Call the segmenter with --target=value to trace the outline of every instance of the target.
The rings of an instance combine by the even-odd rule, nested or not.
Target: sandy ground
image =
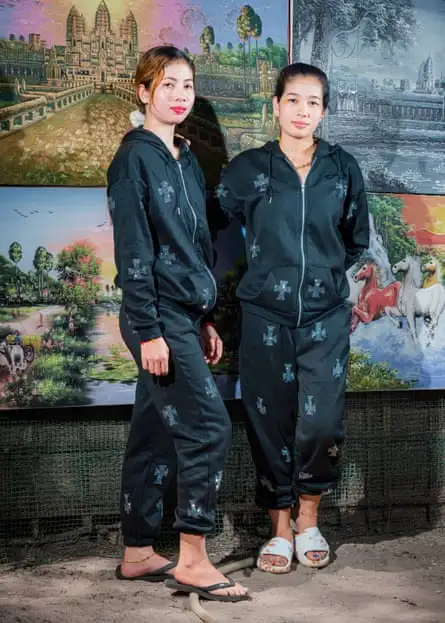
[[[250,587],[253,601],[239,604],[204,604],[208,612],[222,623],[241,621],[245,623],[314,623],[324,619],[331,623],[445,623],[445,532],[436,530],[422,533],[413,537],[374,539],[346,542],[336,549],[334,561],[327,569],[314,572],[299,566],[286,576],[273,576],[256,571],[248,577],[243,577],[243,571],[233,575]],[[42,566],[31,569],[0,574],[0,619],[2,623],[112,623],[116,622],[147,623],[193,623],[199,620],[188,610],[188,599],[173,594],[162,585],[120,582],[114,579],[113,572],[116,560],[104,558],[88,558],[79,560]]]

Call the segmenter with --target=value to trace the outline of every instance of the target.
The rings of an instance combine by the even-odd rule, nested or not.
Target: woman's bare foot
[[[176,580],[184,584],[192,585],[198,587],[203,587],[210,586],[221,583],[227,583],[228,578],[216,569],[208,559],[187,567],[179,567],[179,565],[173,570],[173,574]],[[236,582],[233,587],[229,587],[225,589],[215,590],[211,593],[217,595],[230,596],[247,595],[248,589]]]
[[[210,562],[207,555],[205,545],[205,537],[201,535],[184,534],[182,533],[180,537],[180,554],[178,563],[176,567],[172,572],[176,580],[181,583],[191,585],[198,587],[206,587],[221,583],[227,583],[228,579]],[[225,596],[239,596],[248,594],[248,589],[236,582],[233,587],[211,591],[211,594]]]
[[[152,547],[126,547],[124,554],[124,559],[121,568],[122,575],[129,578],[140,576],[149,572],[155,572],[169,563],[169,560],[157,554]],[[173,569],[169,572],[173,575]]]
[[[301,534],[305,529],[318,526],[318,509],[321,497],[319,496],[301,495],[299,499],[299,507],[294,518],[298,530],[297,534]],[[310,560],[317,562],[323,560],[328,556],[328,552],[324,551],[310,551],[305,553],[306,557]]]
[[[288,541],[292,544],[293,538],[292,530],[290,524],[290,518],[291,508],[280,509],[279,510],[269,509],[269,514],[272,524],[272,537],[281,537]],[[284,567],[289,562],[283,556],[279,556],[267,554],[264,554],[260,557],[273,566]]]

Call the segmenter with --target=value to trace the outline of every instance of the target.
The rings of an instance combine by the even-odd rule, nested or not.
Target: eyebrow
[[[301,95],[296,93],[291,92],[286,94],[287,97],[292,96],[301,97]],[[321,98],[319,96],[315,95],[310,95],[307,97],[319,100],[321,100]]]
[[[169,80],[177,82],[178,80],[177,78],[169,76],[164,76],[163,80]],[[193,82],[193,78],[187,78],[189,79],[185,79],[184,82],[189,82],[187,81]]]

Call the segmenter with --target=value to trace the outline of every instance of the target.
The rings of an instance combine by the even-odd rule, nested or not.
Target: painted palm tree
[[[20,285],[19,272],[18,265],[21,260],[23,256],[23,252],[22,247],[19,242],[15,241],[11,243],[8,252],[9,258],[15,266],[16,278],[16,288],[19,299],[20,297]]]

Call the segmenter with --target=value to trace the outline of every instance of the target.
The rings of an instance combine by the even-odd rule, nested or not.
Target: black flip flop
[[[195,593],[201,598],[209,601],[232,602],[238,602],[252,599],[249,594],[241,595],[222,595],[214,594],[214,591],[219,590],[223,590],[235,586],[235,582],[231,578],[227,578],[227,582],[218,583],[213,585],[202,587],[182,583],[172,578],[167,580],[165,584],[168,588],[181,593],[187,593],[185,594]]]
[[[176,566],[177,562],[170,562],[155,571],[150,571],[143,574],[132,577],[125,576],[122,574],[121,565],[118,565],[115,570],[115,574],[117,579],[121,580],[130,581],[144,581],[156,583],[157,582],[163,582],[168,579],[173,577],[168,571],[172,570]]]

